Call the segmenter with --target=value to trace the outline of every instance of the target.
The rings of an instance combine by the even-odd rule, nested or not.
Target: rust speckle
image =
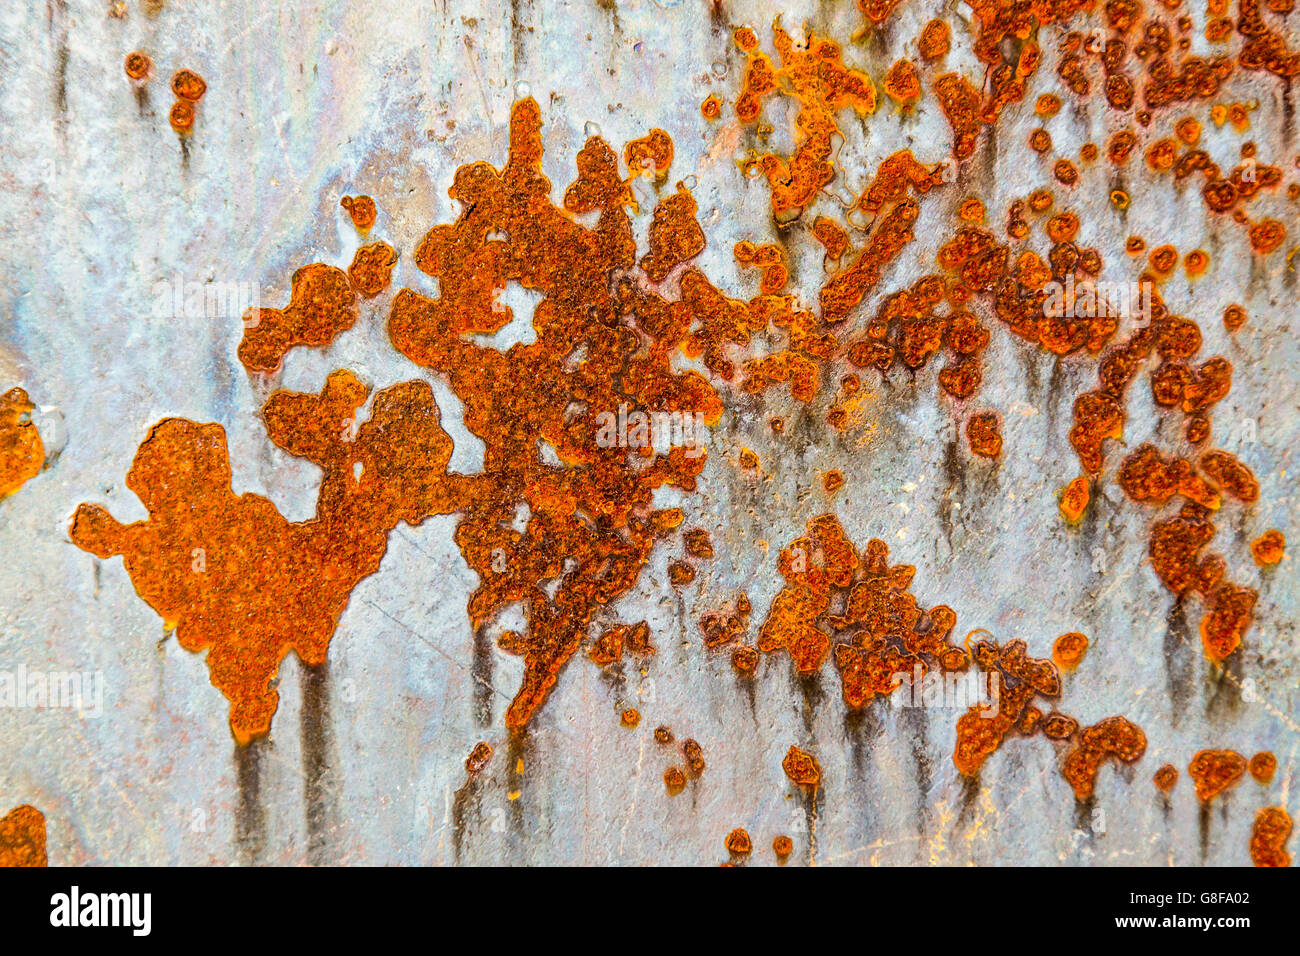
[[[493,747],[485,741],[479,741],[472,749],[465,762],[466,771],[472,777],[481,772],[491,760],[494,753]]]
[[[1052,656],[1055,665],[1064,672],[1070,672],[1077,668],[1089,647],[1089,641],[1085,634],[1077,632],[1071,632],[1059,636],[1053,645]]]
[[[795,785],[807,790],[815,790],[821,785],[822,773],[820,765],[813,755],[795,746],[791,746],[782,762],[782,767],[786,775]]]
[[[725,840],[725,847],[729,853],[737,855],[749,855],[752,851],[752,841],[747,831],[741,827],[730,832]]]
[[[133,83],[138,85],[147,82],[153,71],[152,59],[142,52],[134,51],[125,57],[124,68],[126,75]]]
[[[1268,751],[1261,751],[1252,756],[1248,764],[1249,772],[1260,784],[1268,784],[1274,777],[1277,767],[1277,760],[1275,755]]]
[[[171,81],[172,92],[180,99],[196,104],[204,95],[206,91],[206,82],[196,73],[187,69],[181,69],[174,74]]]
[[[1276,565],[1282,560],[1285,552],[1285,538],[1281,532],[1275,529],[1271,529],[1251,543],[1251,550],[1256,564],[1261,567]]]

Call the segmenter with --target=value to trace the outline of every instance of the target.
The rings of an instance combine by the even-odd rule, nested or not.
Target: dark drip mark
[[[962,775],[961,808],[954,826],[954,831],[965,826],[970,820],[974,812],[976,803],[979,793],[979,776],[966,776]]]
[[[752,718],[757,726],[758,722],[756,703],[756,693],[757,673],[752,673],[747,676],[737,676],[736,681],[737,686],[744,694],[748,703]]]
[[[1227,658],[1220,667],[1212,668],[1209,678],[1212,693],[1206,703],[1205,712],[1208,718],[1222,720],[1239,710],[1242,704],[1241,683],[1242,653],[1238,651]]]
[[[67,22],[67,0],[57,0],[50,9],[50,28],[52,32],[57,26],[58,36],[56,53],[54,103],[59,116],[59,127],[61,131],[65,126],[68,107],[67,88],[67,80],[70,56]]]
[[[953,536],[955,529],[955,512],[961,508],[953,509],[954,500],[963,503],[966,496],[965,470],[960,456],[960,437],[956,437],[946,445],[942,466],[947,483],[940,506],[940,516],[942,529],[950,551],[954,551]]]
[[[1198,815],[1200,858],[1202,863],[1206,861],[1210,839],[1210,807],[1202,801],[1199,806]]]
[[[813,731],[813,724],[817,708],[823,701],[825,696],[821,681],[820,671],[804,674],[796,672],[796,678],[803,701],[802,716],[805,728],[810,735]]]
[[[150,98],[147,88],[142,86],[135,89],[134,94],[137,104],[139,116],[143,117],[146,116],[150,105]]]
[[[511,734],[507,747],[506,784],[507,811],[506,815],[509,831],[508,848],[511,854],[508,862],[523,861],[526,831],[524,816],[524,772],[521,767],[536,773],[536,767],[529,767],[533,759],[533,750],[528,730]],[[511,794],[518,794],[511,800]]]
[[[1092,828],[1092,821],[1095,804],[1095,796],[1090,796],[1082,800],[1076,799],[1075,804],[1075,828],[1086,836],[1088,844],[1092,843],[1096,835]]]
[[[1292,80],[1288,78],[1282,90],[1282,104],[1283,108],[1282,129],[1287,139],[1291,138],[1295,128],[1295,107]]]
[[[462,787],[453,796],[451,810],[453,857],[457,864],[461,862],[468,821],[471,809],[475,811],[474,816],[478,816],[481,790],[478,776],[471,776]]]
[[[711,0],[710,5],[710,20],[712,32],[715,34],[722,32],[726,26],[726,13],[723,0]]]
[[[817,837],[816,822],[820,808],[824,806],[825,796],[824,786],[818,786],[814,791],[800,789],[800,799],[805,813],[805,827],[808,838],[806,861],[807,865],[813,865],[816,859],[817,847]]]
[[[927,832],[930,812],[928,797],[933,778],[933,768],[928,752],[928,720],[925,707],[907,707],[902,712],[902,722],[911,737],[911,750],[915,764],[915,773],[917,785],[917,800],[915,809],[917,833],[922,836]]]
[[[252,866],[259,863],[265,848],[265,816],[260,797],[260,767],[263,749],[267,744],[267,738],[261,738],[246,746],[234,745],[234,759],[239,793],[235,813],[235,837],[243,865]]]
[[[336,816],[334,811],[330,756],[331,744],[331,719],[329,701],[329,665],[327,661],[315,667],[303,665],[301,681],[302,705],[300,715],[300,729],[304,783],[304,807],[307,835],[307,862],[313,866],[328,862],[325,854],[328,835],[334,827]]]
[[[849,741],[855,774],[855,782],[863,791],[864,801],[866,797],[865,788],[868,765],[867,758],[869,741],[878,735],[880,728],[880,720],[872,707],[848,711],[845,715],[843,723],[845,738]]]
[[[1045,397],[1042,392],[1042,384],[1038,356],[1029,348],[1018,348],[1015,353],[1022,367],[1022,378],[1026,387],[1027,395],[1030,403],[1036,405],[1044,405]],[[1049,416],[1054,415],[1050,402],[1047,402],[1047,411]],[[1049,417],[1048,421],[1053,420]]]
[[[627,691],[627,680],[623,664],[622,661],[600,668],[598,675],[612,693],[615,699],[619,701],[623,700]]]
[[[1193,676],[1193,652],[1183,596],[1177,596],[1167,615],[1164,642],[1164,653],[1167,684],[1172,714],[1172,726],[1177,727],[1186,709],[1191,692]]]
[[[517,80],[520,67],[525,58],[525,53],[522,35],[524,28],[520,20],[520,11],[522,0],[510,0],[510,21],[513,63],[514,72]]]
[[[489,727],[493,721],[492,705],[493,701],[493,659],[491,641],[484,626],[475,627],[474,635],[472,667],[474,716],[478,727]]]
[[[1046,406],[1047,431],[1050,436],[1058,435],[1058,423],[1060,419],[1060,407],[1065,400],[1067,395],[1065,371],[1061,356],[1054,356],[1047,389]]]
[[[190,167],[190,148],[187,135],[178,136],[181,153],[181,167],[184,172],[188,172]]]

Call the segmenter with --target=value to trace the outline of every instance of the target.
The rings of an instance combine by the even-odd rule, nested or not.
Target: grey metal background
[[[319,471],[271,446],[256,414],[271,384],[316,392],[331,369],[350,367],[375,387],[425,375],[388,345],[382,297],[328,350],[294,350],[275,382],[252,381],[235,358],[239,323],[152,318],[152,286],[160,279],[258,282],[266,305],[286,303],[291,271],[312,260],[347,265],[358,241],[337,201],[345,193],[369,192],[382,210],[374,233],[404,252],[393,283],[433,291],[409,255],[427,228],[456,215],[446,190],[459,163],[504,160],[508,109],[521,80],[543,106],[546,169],[560,195],[590,121],[616,146],[656,125],[675,138],[674,179],[692,175],[709,246],[700,263],[724,289],[750,295],[755,279],[734,269],[732,243],[772,238],[766,188],[743,179],[732,160],[748,143],[729,109],[741,72],[729,27],[810,26],[844,40],[847,61],[879,79],[942,4],[906,0],[883,34],[848,43],[862,21],[853,3],[719,4],[641,0],[498,4],[442,2],[197,3],[129,4],[125,21],[106,17],[104,1],[5,4],[0,26],[0,388],[19,383],[67,427],[67,447],[45,472],[0,505],[0,667],[104,672],[107,710],[98,721],[67,711],[0,710],[0,812],[27,801],[47,815],[51,863],[716,863],[732,827],[747,827],[765,864],[777,832],[795,836],[795,860],[828,863],[1244,864],[1254,811],[1272,803],[1298,814],[1295,561],[1262,576],[1249,560],[1248,541],[1274,526],[1294,541],[1297,343],[1290,331],[1296,281],[1280,254],[1253,264],[1241,229],[1209,221],[1196,191],[1129,167],[1127,220],[1105,202],[1112,176],[1103,165],[1087,171],[1072,203],[1114,282],[1134,278],[1121,244],[1130,231],[1212,253],[1212,272],[1192,288],[1178,275],[1163,290],[1172,307],[1200,321],[1207,354],[1223,353],[1237,366],[1232,393],[1213,413],[1215,442],[1241,456],[1262,481],[1258,504],[1225,507],[1216,541],[1234,580],[1261,587],[1257,621],[1247,636],[1238,679],[1254,681],[1254,702],[1208,678],[1191,605],[1184,631],[1144,556],[1151,513],[1106,484],[1080,530],[1061,525],[1055,494],[1078,470],[1065,438],[1074,397],[1095,383],[1095,362],[1045,357],[996,328],[978,406],[1002,411],[1006,452],[998,465],[971,460],[931,369],[883,385],[869,376],[863,423],[841,437],[824,426],[826,392],[806,411],[782,394],[730,399],[697,494],[684,500],[689,524],[711,529],[718,555],[682,598],[667,584],[665,547],[617,609],[623,620],[649,619],[660,651],[647,670],[612,682],[582,657],[568,665],[521,754],[508,752],[502,714],[520,679],[519,661],[496,653],[491,726],[475,724],[467,598],[475,583],[451,541],[454,516],[395,531],[380,572],[358,585],[334,638],[327,673],[309,675],[288,659],[271,739],[239,759],[202,658],[181,650],[134,591],[119,559],[101,563],[69,542],[66,523],[79,501],[104,502],[121,521],[145,517],[122,480],[148,425],[169,414],[222,423],[228,434],[236,490],[267,494],[291,520],[312,515]],[[1082,629],[1093,646],[1065,687],[1061,708],[1087,722],[1120,712],[1144,727],[1150,746],[1135,770],[1102,770],[1093,814],[1080,814],[1047,740],[1009,741],[967,790],[950,762],[957,711],[874,710],[848,720],[831,668],[813,689],[796,681],[787,657],[764,659],[751,692],[701,644],[695,620],[745,588],[760,622],[776,589],[775,549],[832,506],[858,545],[877,535],[917,571],[913,589],[922,605],[952,605],[961,635],[980,626],[1046,657],[1057,634]],[[1025,151],[1034,97],[1055,81],[1051,54],[1022,106],[1011,109],[947,195],[924,202],[915,241],[881,286],[892,291],[927,269],[957,201],[978,193],[1000,224],[1007,202],[1048,181],[1050,166]],[[908,145],[927,163],[944,157],[951,134],[929,90],[912,117],[885,103],[865,123],[847,119],[841,192],[857,191],[880,157]],[[1277,752],[1280,772],[1267,790],[1249,779],[1203,815],[1184,774],[1190,756],[1206,745]],[[1259,100],[1250,137],[1293,175],[1294,127],[1284,128],[1277,83],[1234,80],[1235,98]],[[684,795],[666,797],[660,775],[675,758],[650,739],[659,723],[702,742],[709,769]],[[170,73],[184,65],[209,82],[186,161],[167,120]],[[1048,126],[1061,154],[1107,133],[1101,99],[1082,109],[1068,101]],[[811,812],[793,792],[779,763],[791,743],[815,753],[826,784]],[[458,470],[475,470],[483,447],[462,428],[456,397],[434,381]],[[1153,413],[1144,377],[1132,390],[1126,444],[1177,435]],[[821,251],[795,233],[794,286],[810,296],[820,284]],[[122,57],[140,47],[159,70],[141,107],[122,74]],[[465,755],[479,738],[499,748],[479,784],[459,797]],[[1242,138],[1198,109],[1212,156],[1230,166]],[[1165,815],[1149,777],[1166,760],[1185,770]],[[947,67],[982,75],[959,18]],[[1217,316],[1236,299],[1251,312],[1244,331],[1229,338]],[[704,123],[698,103],[712,91],[729,101],[720,124]],[[1293,204],[1269,197],[1257,204],[1297,234]],[[819,478],[831,466],[844,469],[848,486],[829,502]],[[759,481],[734,466],[741,444],[761,455]],[[644,714],[636,732],[617,725],[628,703]],[[787,415],[787,437],[774,442],[765,422]],[[775,141],[790,136],[777,108]]]

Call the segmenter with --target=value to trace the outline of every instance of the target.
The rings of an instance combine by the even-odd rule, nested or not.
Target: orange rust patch
[[[347,371],[332,373],[319,396],[277,390],[262,411],[270,439],[284,450],[314,462],[324,471],[314,519],[289,523],[266,498],[253,494],[234,495],[224,428],[171,417],[155,425],[137,453],[125,482],[149,511],[149,519],[124,526],[98,505],[83,504],[77,509],[69,532],[75,544],[103,559],[121,554],[138,594],[160,614],[186,650],[205,651],[212,682],[231,701],[230,726],[241,745],[267,733],[279,699],[273,683],[281,660],[293,649],[307,666],[320,665],[354,584],[378,569],[390,530],[401,520],[413,521],[454,510],[445,469],[453,446],[440,425],[431,388],[424,382],[400,383],[375,394],[370,419],[354,431],[353,418],[370,390]]]
[[[883,81],[884,90],[890,98],[902,105],[910,105],[920,98],[922,92],[919,75],[914,63],[907,59],[898,59],[887,72]]]
[[[773,217],[782,224],[799,218],[818,192],[834,178],[832,138],[840,133],[834,115],[850,107],[859,116],[875,112],[876,88],[867,74],[844,66],[839,45],[810,33],[800,45],[777,23],[772,26],[773,41],[780,61],[779,67],[759,49],[751,31],[737,35],[737,45],[748,54],[742,88],[735,103],[737,118],[746,125],[757,120],[765,97],[775,94],[792,98],[799,104],[795,125],[795,149],[789,158],[768,152],[757,159],[756,169],[766,177],[770,189]]]
[[[174,74],[171,81],[172,92],[180,99],[196,104],[204,95],[207,89],[205,81],[196,72],[186,69],[181,69]]]
[[[724,844],[729,853],[739,855],[749,855],[752,851],[752,841],[747,831],[741,827],[730,832],[726,838]]]
[[[1071,524],[1077,524],[1082,518],[1090,501],[1090,482],[1087,476],[1082,475],[1073,479],[1061,493],[1059,501],[1059,509],[1065,521]]]
[[[934,18],[929,21],[922,30],[918,40],[918,50],[922,58],[927,61],[931,61],[942,58],[949,52],[951,44],[951,35],[948,23],[942,19]]]
[[[971,452],[981,457],[995,459],[1001,455],[1003,441],[1001,435],[999,417],[993,412],[982,412],[971,416],[967,423],[966,433]]]
[[[363,298],[373,298],[387,288],[391,279],[391,274],[398,258],[396,251],[386,243],[378,242],[358,248],[348,271],[348,277],[355,291]]]
[[[30,415],[35,409],[24,389],[15,387],[0,396],[0,499],[12,494],[40,472],[45,462],[44,445]]]
[[[128,78],[137,83],[147,81],[153,71],[152,59],[142,52],[135,51],[128,54],[124,62],[124,69]]]
[[[1171,764],[1165,764],[1158,769],[1155,773],[1153,779],[1156,788],[1162,792],[1167,794],[1173,790],[1179,778],[1179,772],[1177,768]]]
[[[193,104],[186,100],[178,99],[173,105],[169,112],[169,123],[178,134],[185,135],[192,131],[195,120],[195,112]]]
[[[1197,796],[1202,803],[1209,803],[1223,792],[1237,784],[1247,769],[1247,759],[1233,750],[1203,750],[1195,754],[1188,768],[1189,776],[1193,779]]]
[[[819,763],[813,755],[795,746],[791,746],[782,762],[782,767],[786,775],[795,785],[808,790],[815,790],[821,785],[822,773]]]
[[[340,199],[340,205],[347,211],[354,226],[360,232],[366,232],[374,226],[377,219],[377,208],[373,198],[367,195],[345,196]]]
[[[1089,646],[1089,641],[1086,635],[1078,632],[1071,632],[1060,636],[1053,644],[1052,659],[1059,669],[1067,673],[1076,669],[1081,662]]]
[[[667,769],[663,777],[666,789],[670,795],[675,795],[681,792],[686,788],[687,780],[685,773],[678,767],[673,766]]]
[[[1125,763],[1131,763],[1139,759],[1146,750],[1146,738],[1142,730],[1123,717],[1113,716],[1081,731],[1076,747],[1067,755],[1062,766],[1062,774],[1074,789],[1076,799],[1084,800],[1092,796],[1098,772],[1102,763],[1112,758]]]
[[[1292,829],[1292,820],[1286,810],[1280,807],[1268,807],[1259,811],[1253,825],[1249,848],[1253,864],[1258,867],[1287,867],[1291,865],[1291,856],[1285,847]]]
[[[1277,760],[1275,755],[1268,751],[1261,751],[1252,756],[1248,764],[1249,772],[1259,783],[1266,784],[1273,780],[1277,767]]]
[[[687,738],[682,745],[682,752],[686,762],[688,774],[693,777],[699,777],[705,769],[706,765],[701,745],[692,738]]]
[[[1252,553],[1256,564],[1261,567],[1275,565],[1281,561],[1285,552],[1285,539],[1281,532],[1275,529],[1270,529],[1254,541],[1251,545]]]
[[[246,328],[238,350],[239,359],[249,371],[270,372],[278,369],[285,354],[295,346],[323,347],[329,344],[343,331],[352,327],[358,315],[355,292],[348,274],[338,268],[322,263],[314,263],[298,269],[292,276],[290,303],[283,309],[256,308],[246,316]]]
[[[15,808],[0,820],[0,868],[15,867],[44,867],[48,865],[46,846],[46,827],[44,815],[32,806],[22,805]]]

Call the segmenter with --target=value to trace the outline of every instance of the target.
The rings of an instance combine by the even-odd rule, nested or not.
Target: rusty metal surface
[[[31,802],[47,815],[51,863],[708,863],[722,860],[725,833],[743,825],[764,848],[778,832],[796,835],[796,859],[820,863],[1244,864],[1254,811],[1270,802],[1300,813],[1296,786],[1300,670],[1294,561],[1260,584],[1247,544],[1266,527],[1293,532],[1298,439],[1294,272],[1255,268],[1243,236],[1166,182],[1133,183],[1129,223],[1215,257],[1214,281],[1165,288],[1171,307],[1202,319],[1207,354],[1226,354],[1238,369],[1229,398],[1215,410],[1216,442],[1246,460],[1261,480],[1261,500],[1223,520],[1216,543],[1236,576],[1261,590],[1239,671],[1250,692],[1210,681],[1194,624],[1181,621],[1145,557],[1150,514],[1110,487],[1080,530],[1061,524],[1056,493],[1079,469],[1066,439],[1073,399],[1092,385],[1095,366],[1031,351],[999,331],[989,352],[983,403],[1002,409],[1007,452],[996,466],[959,461],[957,426],[936,400],[935,369],[870,388],[862,426],[841,436],[823,427],[826,395],[804,410],[783,391],[734,398],[713,436],[699,494],[682,498],[688,524],[710,529],[718,556],[684,596],[669,586],[663,547],[617,610],[649,622],[660,651],[647,672],[614,680],[575,657],[519,749],[506,742],[501,716],[521,677],[517,659],[491,651],[491,721],[475,718],[474,641],[465,606],[475,582],[452,541],[453,516],[394,531],[381,571],[357,586],[333,640],[327,673],[306,673],[291,656],[282,666],[273,734],[240,756],[201,657],[182,650],[134,590],[120,560],[99,562],[69,543],[68,520],[79,501],[100,500],[126,521],[146,514],[121,481],[148,426],[168,414],[221,423],[228,433],[236,490],[265,494],[292,520],[312,514],[319,471],[271,446],[257,413],[266,392],[237,362],[238,321],[160,320],[150,312],[158,280],[253,281],[269,305],[287,301],[289,274],[305,262],[348,263],[357,242],[337,197],[365,191],[380,205],[379,235],[404,252],[393,285],[429,289],[408,254],[429,227],[455,218],[446,188],[464,161],[504,162],[508,110],[522,81],[542,105],[546,173],[561,191],[591,122],[614,144],[661,126],[675,140],[674,178],[692,176],[708,245],[701,264],[732,291],[753,293],[730,259],[734,242],[774,237],[765,187],[742,176],[732,160],[739,132],[701,122],[699,102],[711,92],[734,96],[739,68],[729,25],[804,24],[846,38],[862,23],[853,4],[732,4],[718,23],[699,2],[436,3],[170,4],[109,18],[102,0],[9,5],[1,14],[0,386],[23,385],[67,444],[48,468],[0,508],[0,667],[102,673],[103,711],[0,709],[0,809]],[[1094,807],[1082,815],[1045,741],[1011,741],[990,760],[973,791],[951,763],[957,710],[872,707],[859,719],[847,714],[833,675],[801,683],[784,656],[764,657],[751,690],[700,643],[698,616],[747,589],[759,622],[779,587],[774,551],[833,506],[854,542],[884,538],[895,560],[915,564],[918,601],[954,607],[960,635],[980,627],[1046,658],[1057,634],[1083,630],[1093,645],[1080,670],[1065,679],[1064,703],[1085,723],[1122,712],[1148,733],[1147,756],[1133,768],[1103,770]],[[329,348],[292,351],[279,385],[314,393],[332,369],[348,367],[373,386],[429,376],[454,446],[452,469],[474,471],[483,446],[463,428],[457,397],[388,344],[383,298]],[[1020,145],[1036,123],[1028,107],[1008,117],[968,172],[971,188],[924,206],[915,243],[885,283],[898,289],[926,269],[958,199],[976,191],[993,211],[1037,185]],[[1276,752],[1280,770],[1267,794],[1249,779],[1206,815],[1184,785],[1166,814],[1149,776],[1209,746]],[[838,160],[863,171],[903,145],[938,163],[951,136],[932,96],[909,119],[884,108],[857,128]],[[167,124],[164,83],[139,103],[120,73],[124,54],[147,46],[162,76],[188,65],[210,83],[187,154]],[[846,45],[846,60],[878,77],[941,5],[908,0],[881,35]],[[664,797],[664,759],[647,732],[661,722],[703,743],[709,769],[682,797]],[[811,817],[792,794],[780,760],[792,743],[817,754],[826,783]],[[1107,187],[1100,173],[1081,209],[1086,239],[1122,270],[1124,229],[1103,226]],[[1275,85],[1259,82],[1254,136],[1263,151],[1294,154]],[[820,285],[821,253],[805,235],[790,241],[796,292]],[[1124,442],[1134,448],[1160,427],[1144,390],[1134,389]],[[461,799],[465,755],[480,738],[498,746],[480,787]],[[1062,142],[1096,139],[1104,118],[1075,112],[1051,127]],[[1231,338],[1215,319],[1232,300],[1248,307],[1249,330]],[[766,479],[756,483],[733,465],[741,445],[759,453]],[[848,483],[833,505],[819,483],[827,468],[842,468]],[[949,67],[982,70],[959,37]],[[620,709],[641,708],[641,732],[619,728]],[[1211,150],[1232,148],[1225,131],[1206,128]],[[791,424],[780,443],[765,425],[776,414]],[[1042,70],[1027,102],[1055,77]]]

